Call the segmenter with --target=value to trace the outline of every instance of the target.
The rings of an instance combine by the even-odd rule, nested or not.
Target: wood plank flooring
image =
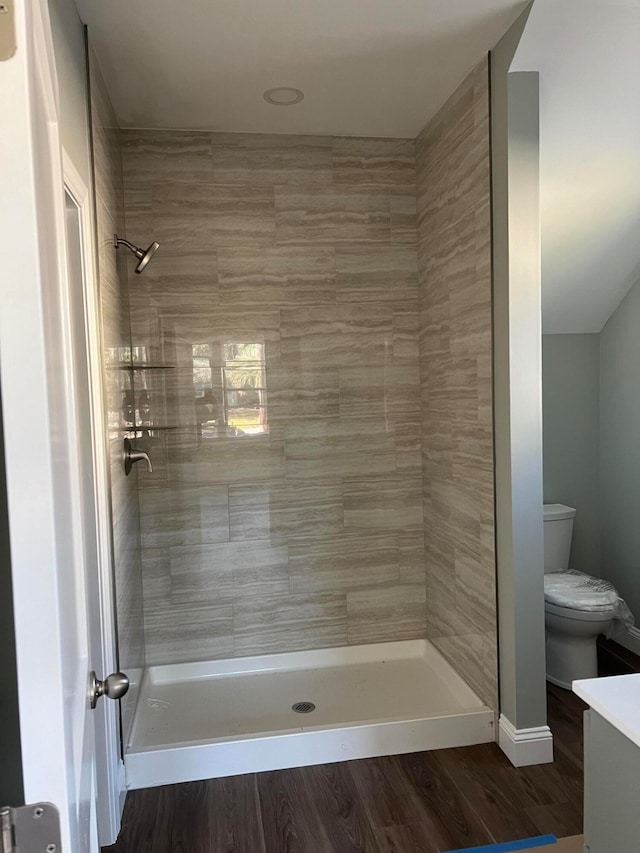
[[[555,738],[555,763],[518,770],[512,767],[495,744],[394,756],[219,779],[130,792],[127,798],[122,831],[117,844],[103,850],[113,853],[357,853],[431,853],[551,833],[563,837],[582,833],[582,711],[586,707],[574,694],[549,685],[549,722]]]
[[[602,635],[598,639],[598,668],[600,676],[609,676],[635,673],[640,672],[640,657],[614,641],[605,639]]]

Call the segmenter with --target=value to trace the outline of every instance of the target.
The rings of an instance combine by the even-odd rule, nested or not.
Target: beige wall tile
[[[422,441],[421,434],[422,426],[418,417],[414,418],[404,415],[395,416],[394,432],[396,447],[396,471],[409,474],[414,473],[422,475]]]
[[[230,656],[233,652],[232,607],[231,598],[219,598],[215,603],[195,597],[181,602],[174,600],[172,593],[171,562],[169,549],[145,549],[143,557],[145,641],[148,665]]]
[[[214,659],[222,657],[229,657],[233,655],[232,608],[231,603],[215,604],[208,601],[202,603],[167,604],[166,602],[157,602],[145,616],[145,632],[147,655],[147,661],[149,665]]]
[[[165,249],[175,253],[181,249],[211,250],[214,246],[214,229],[215,191],[213,183],[200,181],[196,182],[158,182],[151,185],[152,218],[154,237]]]
[[[487,691],[496,688],[495,680],[486,667],[485,638],[482,634],[459,634],[445,637],[438,636],[432,637],[431,640],[441,653],[456,669],[459,673],[480,698],[486,701]]]
[[[214,290],[217,283],[218,273],[217,253],[215,249],[185,252],[180,250],[172,252],[169,247],[163,246],[162,251],[154,255],[153,262],[145,271],[144,277],[137,280],[136,289],[140,286],[152,282],[149,286],[151,299],[156,299],[167,308],[176,309],[184,302],[182,295],[184,283],[201,282],[204,290],[204,283],[208,282],[210,288]],[[167,292],[157,293],[157,284],[158,280],[166,285],[173,284],[174,289],[171,295]],[[180,289],[180,299],[176,300],[175,287],[179,283]]]
[[[383,139],[356,137],[334,137],[333,142],[333,170],[334,180],[337,185],[345,184],[350,185],[373,184],[396,187],[407,187],[410,191],[414,190],[416,177],[415,172],[415,141],[407,139]]]
[[[415,192],[404,194],[394,194],[390,196],[390,214],[391,242],[395,244],[401,243],[416,244],[417,240],[417,206]]]
[[[212,137],[210,133],[194,131],[157,130],[152,132],[126,129],[121,131],[121,142],[123,154],[124,173],[127,186],[138,185],[147,186],[157,182],[162,183],[184,181],[213,181]]]
[[[331,245],[350,243],[390,241],[390,207],[388,194],[377,188],[341,188],[334,186],[285,186],[275,187],[276,241],[279,245],[309,243]]]
[[[213,135],[213,152],[214,178],[217,183],[245,183],[269,185],[320,183],[328,184],[332,181],[331,137],[260,134],[245,134],[219,133]]]
[[[268,539],[272,531],[271,514],[271,507],[273,486],[269,483],[260,484],[234,485],[228,486],[229,504],[230,538],[233,541]]]
[[[275,533],[297,538],[298,545],[306,537],[311,539],[320,536],[329,538],[343,531],[343,510],[341,480],[330,481],[319,478],[313,478],[309,480],[294,481],[290,480],[282,484],[276,484],[273,490],[271,509],[271,519],[272,529]]]
[[[286,539],[268,539],[171,548],[169,552],[169,569],[171,576],[171,599],[178,603],[196,600],[201,601],[207,600],[216,603],[226,599],[234,600],[253,595],[287,595],[289,591],[288,553]]]
[[[420,320],[419,311],[419,304],[417,298],[402,305],[403,306],[394,305],[393,320],[393,358],[395,364],[406,364],[413,365],[420,362],[419,343]]]
[[[170,592],[172,604],[186,604],[197,601],[201,603],[208,602],[214,604],[226,600],[232,600],[234,596],[233,566],[228,561],[230,550],[227,543],[171,547],[168,551],[168,568],[170,576]]]
[[[287,368],[297,370],[303,367],[313,367],[318,370],[324,367],[339,368],[349,365],[384,365],[390,359],[393,333],[393,315],[389,306],[380,303],[364,304],[336,304],[329,306],[302,307],[282,310],[280,335],[282,364]]]
[[[271,482],[285,479],[285,449],[283,439],[274,432],[265,435],[228,437],[201,437],[197,429],[179,428],[168,435],[169,471],[170,483],[179,483],[184,486],[191,485],[226,485],[237,483]]]
[[[388,363],[384,366],[367,365],[342,368],[339,373],[340,416],[345,419],[351,418],[368,419],[375,418],[384,419],[390,416],[407,415],[419,416],[420,402],[416,390],[419,385],[419,366],[417,362],[411,365],[395,365],[390,358]]]
[[[422,474],[411,476],[403,474],[385,477],[347,478],[343,480],[344,529],[397,530],[422,529]]]
[[[213,238],[217,247],[240,245],[245,246],[270,245],[274,242],[276,227],[274,212],[274,190],[269,186],[236,185],[216,184],[214,188],[212,212]]]
[[[429,637],[489,706],[497,709],[496,591],[495,586],[491,340],[492,316],[491,287],[488,64],[485,59],[465,81],[420,134],[417,141],[418,245],[422,444],[424,488],[424,513],[427,583],[427,627]]]
[[[230,248],[226,247],[218,250],[218,266],[221,297],[223,304],[252,306],[270,304],[278,307],[303,305],[307,303],[334,303],[336,296],[335,267],[335,251],[331,248],[287,247],[274,247],[256,248],[246,247]]]
[[[425,560],[424,537],[422,529],[407,531],[402,530],[398,532],[399,563],[400,569],[400,579],[402,583],[424,585],[425,581]]]
[[[399,580],[399,554],[397,538],[394,534],[369,531],[365,534],[350,530],[334,536],[317,536],[291,537],[289,550],[292,593],[342,592],[348,590],[368,588]]]
[[[269,596],[278,595],[286,598],[290,591],[290,571],[289,548],[286,538],[274,536],[269,539],[248,541],[237,546],[228,547],[229,561],[233,567],[234,583],[234,601],[257,596]]]
[[[155,239],[173,252],[183,249],[210,249],[214,247],[240,245],[267,245],[273,242],[275,231],[273,189],[269,187],[217,184],[204,181],[161,183],[152,183],[152,217]]]
[[[276,537],[297,537],[301,540],[314,538],[319,536],[328,537],[343,531],[343,516],[342,487],[339,481],[335,482],[313,481],[262,483],[229,487],[229,509],[232,540],[261,539]]]
[[[285,343],[287,356],[278,366],[267,370],[269,416],[271,424],[281,427],[291,426],[301,420],[309,420],[323,422],[337,419],[340,412],[339,370],[329,367],[322,367],[322,361],[311,358],[305,353],[293,353],[289,340]]]
[[[348,639],[349,645],[390,640],[411,639],[423,637],[426,630],[425,607],[426,596],[424,584],[403,584],[399,583],[347,593]]]
[[[139,494],[142,542],[144,548],[155,548],[225,542],[230,540],[228,486],[209,485],[205,486],[173,484],[170,488],[164,486],[140,489]]]
[[[285,432],[286,456],[286,480],[323,479],[335,479],[342,476],[385,474],[395,472],[395,444],[393,432],[385,429],[383,422],[371,420],[368,424],[356,418],[349,421],[343,419],[339,422],[311,423],[302,422],[294,428],[287,428]]]
[[[246,598],[235,601],[233,609],[234,625],[234,652],[237,656],[274,653],[288,651],[346,645],[347,634],[346,604],[344,595],[328,594],[299,595]]]
[[[405,305],[408,301],[417,299],[418,293],[417,261],[415,248],[400,246],[382,245],[363,248],[339,249],[336,253],[336,277],[338,298],[339,302],[395,302],[400,306]]]

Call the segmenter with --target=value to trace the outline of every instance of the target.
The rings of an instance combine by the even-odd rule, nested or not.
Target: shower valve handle
[[[127,477],[130,473],[134,463],[141,461],[145,461],[147,465],[147,469],[149,473],[153,472],[151,460],[147,452],[136,448],[132,446],[130,439],[124,438],[124,444],[123,459],[125,474]]]

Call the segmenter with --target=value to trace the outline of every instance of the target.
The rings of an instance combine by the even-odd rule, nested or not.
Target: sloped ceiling
[[[632,0],[536,0],[511,70],[536,70],[540,71],[541,111],[541,197],[543,328],[545,333],[599,332],[632,286],[640,279],[640,2]]]
[[[179,0],[76,0],[123,127],[200,129],[226,131],[413,137],[527,5],[523,0]],[[264,90],[282,86],[300,88],[306,99],[296,107],[272,107],[263,100]]]

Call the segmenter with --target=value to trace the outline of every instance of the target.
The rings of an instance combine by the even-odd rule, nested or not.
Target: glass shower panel
[[[412,140],[355,140],[126,130],[123,135],[127,221],[133,240],[157,239],[162,246],[131,293],[133,346],[154,366],[133,373],[140,442],[145,442],[154,462],[154,474],[139,471],[147,660],[151,665],[424,637],[426,633],[415,214],[414,146]]]
[[[137,488],[137,470],[126,478],[123,466],[123,439],[132,436],[137,416],[132,364],[127,257],[114,251],[113,233],[124,233],[124,198],[119,129],[95,55],[89,51],[89,73],[91,104],[91,125],[96,203],[99,287],[101,309],[106,407],[106,429],[110,460],[110,492],[113,535],[113,558],[118,644],[118,667],[129,675],[132,686],[120,705],[125,743],[133,719],[139,682],[145,665],[145,653],[140,529]],[[101,678],[109,673],[99,673]]]

